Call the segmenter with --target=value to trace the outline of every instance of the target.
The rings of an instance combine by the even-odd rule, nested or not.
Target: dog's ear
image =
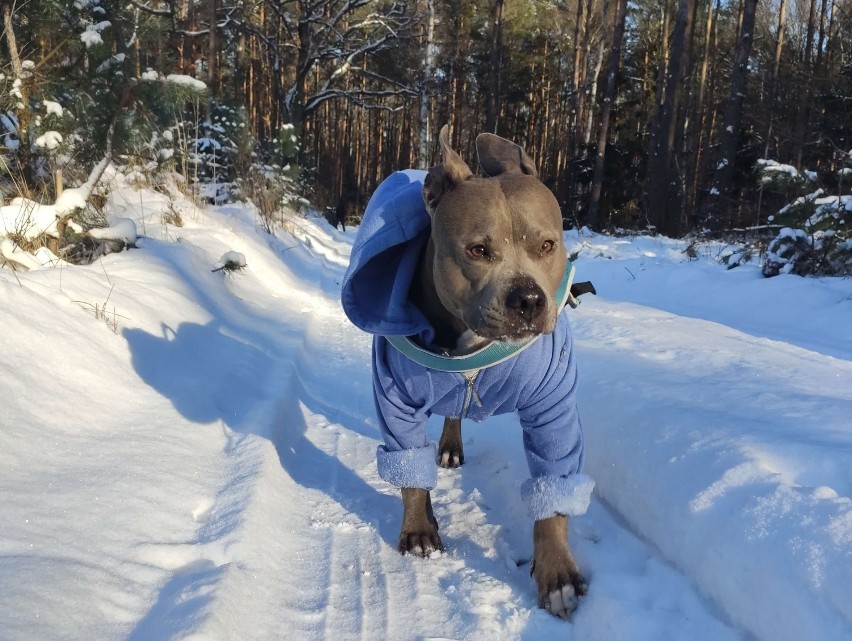
[[[519,173],[537,177],[537,170],[532,160],[519,145],[496,135],[488,133],[482,133],[476,139],[476,147],[479,164],[484,173],[491,177],[507,173]]]
[[[461,157],[450,147],[448,136],[449,127],[445,125],[441,130],[439,137],[443,163],[431,168],[425,178],[422,192],[425,203],[430,215],[434,213],[442,197],[456,185],[469,179],[472,175],[471,170]]]

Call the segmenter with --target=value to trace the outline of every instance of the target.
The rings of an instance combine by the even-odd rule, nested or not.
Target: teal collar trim
[[[406,336],[385,336],[386,340],[402,354],[420,365],[433,370],[448,372],[466,372],[483,369],[503,362],[515,356],[535,342],[540,336],[536,336],[519,342],[495,341],[470,354],[461,356],[446,356],[429,351],[417,345]],[[557,290],[555,298],[558,302],[559,313],[571,299],[570,289],[574,276],[574,265],[568,260],[563,278]]]

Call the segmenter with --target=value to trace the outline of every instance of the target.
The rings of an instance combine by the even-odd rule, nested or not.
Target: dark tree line
[[[3,108],[9,110],[35,97],[35,82],[58,85],[74,80],[95,106],[100,99],[124,106],[144,98],[131,81],[147,71],[184,74],[206,81],[212,103],[241,111],[255,140],[263,144],[290,124],[301,143],[299,158],[319,205],[335,205],[343,195],[362,204],[383,176],[398,168],[427,166],[436,160],[438,129],[449,122],[454,146],[469,158],[478,132],[493,131],[521,143],[536,159],[544,181],[557,193],[567,226],[647,228],[674,235],[699,230],[724,230],[762,224],[790,194],[762,191],[756,177],[756,160],[764,157],[825,175],[828,182],[849,156],[852,121],[852,7],[847,0],[465,0],[396,2],[379,0],[135,0],[128,4],[110,0],[32,0],[21,4],[0,0],[4,22],[0,60],[6,80],[27,75],[21,59],[33,61],[37,72]],[[82,46],[78,31],[98,19],[110,22],[97,46]],[[107,58],[116,60],[110,74],[96,72]],[[21,109],[16,126],[28,126]]]

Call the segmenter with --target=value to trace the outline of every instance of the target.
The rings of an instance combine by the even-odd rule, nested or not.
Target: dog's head
[[[538,178],[535,164],[519,145],[492,134],[480,134],[476,140],[478,160],[485,177],[475,177],[463,159],[449,146],[448,129],[445,125],[439,136],[443,162],[430,169],[424,183],[423,196],[432,220],[432,239],[435,253],[433,268],[434,283],[443,306],[478,336],[493,340],[517,340],[553,331],[559,310],[554,297],[564,273],[567,259],[563,241],[561,212],[554,196]]]

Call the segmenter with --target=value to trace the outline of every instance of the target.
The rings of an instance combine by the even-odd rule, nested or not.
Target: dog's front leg
[[[438,466],[445,468],[457,468],[464,463],[464,455],[461,431],[461,418],[445,418],[442,434],[439,441],[438,450]]]
[[[568,545],[568,516],[556,515],[551,517],[535,521],[533,533],[534,539],[534,557],[531,571],[537,584],[539,605],[555,616],[568,620],[578,605],[578,597],[587,594],[587,584],[580,572]]]
[[[445,551],[438,533],[438,525],[433,513],[430,494],[428,490],[417,488],[404,488],[401,490],[404,510],[402,527],[400,532],[398,549],[401,554],[412,554],[423,557],[429,556],[433,551]]]

